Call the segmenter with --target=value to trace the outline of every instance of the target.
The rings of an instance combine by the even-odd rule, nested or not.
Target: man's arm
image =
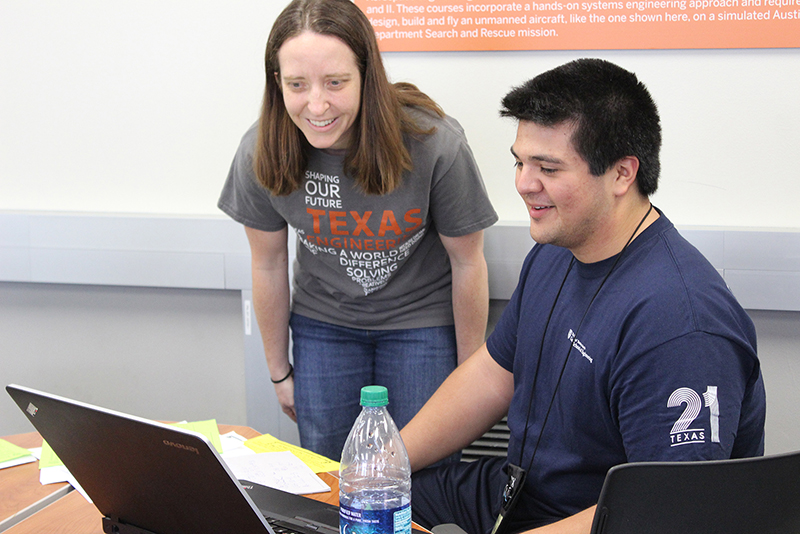
[[[590,533],[596,507],[596,505],[574,515],[561,520],[539,528],[525,532],[524,534],[588,534]]]
[[[267,232],[245,227],[251,250],[252,262],[253,304],[263,343],[270,374],[273,380],[280,380],[287,376],[291,368],[288,355],[289,331],[289,298],[287,228],[274,232]],[[296,421],[294,406],[294,378],[290,377],[274,386],[279,402],[284,413]]]
[[[513,394],[513,375],[495,362],[484,345],[452,373],[420,411],[404,428],[401,433],[403,441],[409,454],[413,471],[421,469],[464,448],[482,435],[506,414]]]
[[[483,230],[458,237],[447,237],[440,234],[440,238],[448,253],[452,271],[452,296],[458,352],[458,361],[460,365],[483,344],[487,325],[489,303],[488,280],[488,272],[483,250]]]

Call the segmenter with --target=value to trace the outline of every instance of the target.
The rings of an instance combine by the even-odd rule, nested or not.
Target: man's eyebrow
[[[528,160],[537,161],[554,164],[564,164],[563,160],[555,157],[544,155],[535,155],[527,157]],[[522,161],[521,157],[517,155],[512,146],[510,150],[515,159]]]

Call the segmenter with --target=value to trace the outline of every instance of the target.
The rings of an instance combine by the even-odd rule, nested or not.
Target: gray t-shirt
[[[436,126],[436,132],[427,136],[404,136],[415,168],[404,173],[401,187],[386,195],[366,195],[343,170],[344,157],[309,147],[309,160],[302,188],[286,196],[274,196],[257,182],[252,167],[252,158],[257,134],[255,125],[245,134],[236,154],[218,204],[219,208],[241,224],[263,231],[279,231],[289,223],[298,233],[297,255],[294,267],[292,308],[295,313],[318,320],[349,327],[368,329],[415,328],[453,324],[450,263],[438,234],[450,237],[462,236],[490,227],[498,218],[489,200],[479,171],[461,126],[452,118],[439,119],[418,110],[410,111],[422,127]]]

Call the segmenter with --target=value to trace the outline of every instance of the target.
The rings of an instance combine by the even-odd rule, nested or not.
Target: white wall
[[[800,313],[794,312],[756,311],[747,311],[756,326],[758,341],[758,351],[767,395],[767,417],[765,429],[766,440],[765,448],[767,455],[800,450],[800,415],[797,408],[800,403],[800,394],[798,368],[797,332],[800,321]]]
[[[112,2],[83,0],[79,2],[0,0],[0,189],[0,210],[38,210],[171,214],[217,214],[216,200],[241,134],[257,117],[263,82],[262,59],[267,33],[284,2],[245,0],[229,2],[177,0]],[[723,50],[413,53],[385,54],[391,79],[415,82],[464,125],[485,177],[492,201],[505,221],[522,221],[525,216],[513,191],[510,148],[515,125],[497,117],[498,102],[510,88],[547,69],[574,58],[589,55],[607,58],[638,73],[649,87],[661,109],[664,128],[663,181],[654,200],[676,224],[758,228],[800,228],[800,211],[793,208],[800,191],[797,169],[800,165],[800,103],[796,89],[800,80],[800,52],[796,49]]]
[[[244,347],[242,331],[240,293],[235,291],[0,282],[0,386],[15,383],[152,419],[177,421],[216,419],[222,423],[247,425]],[[31,431],[30,423],[3,391],[0,395],[0,436]]]
[[[572,52],[547,52],[390,54],[387,59],[393,78],[416,81],[464,125],[483,172],[492,200],[503,219],[510,221],[527,220],[513,187],[513,161],[508,151],[514,137],[515,123],[497,118],[500,100],[509,90],[541,72],[578,57],[603,57],[635,72],[649,88],[659,106],[663,127],[662,174],[659,191],[652,200],[678,225],[762,228],[800,228],[800,212],[793,207],[800,192],[800,127],[800,101],[795,94],[800,80],[800,51],[794,50],[708,50]]]

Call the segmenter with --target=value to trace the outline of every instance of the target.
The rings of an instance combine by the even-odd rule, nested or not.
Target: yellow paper
[[[43,441],[40,459],[39,462],[39,468],[41,469],[49,467],[54,467],[64,465],[46,441]]]
[[[173,425],[180,428],[197,432],[208,438],[214,447],[220,454],[223,453],[220,438],[219,431],[216,420],[211,420],[183,423],[176,423]]]
[[[268,434],[265,434],[260,436],[246,441],[245,445],[257,453],[290,451],[313,470],[315,473],[319,473],[339,470],[339,463],[328,458],[313,452],[280,440]]]
[[[0,438],[0,463],[6,462],[12,460],[31,455],[29,450],[11,443]]]

